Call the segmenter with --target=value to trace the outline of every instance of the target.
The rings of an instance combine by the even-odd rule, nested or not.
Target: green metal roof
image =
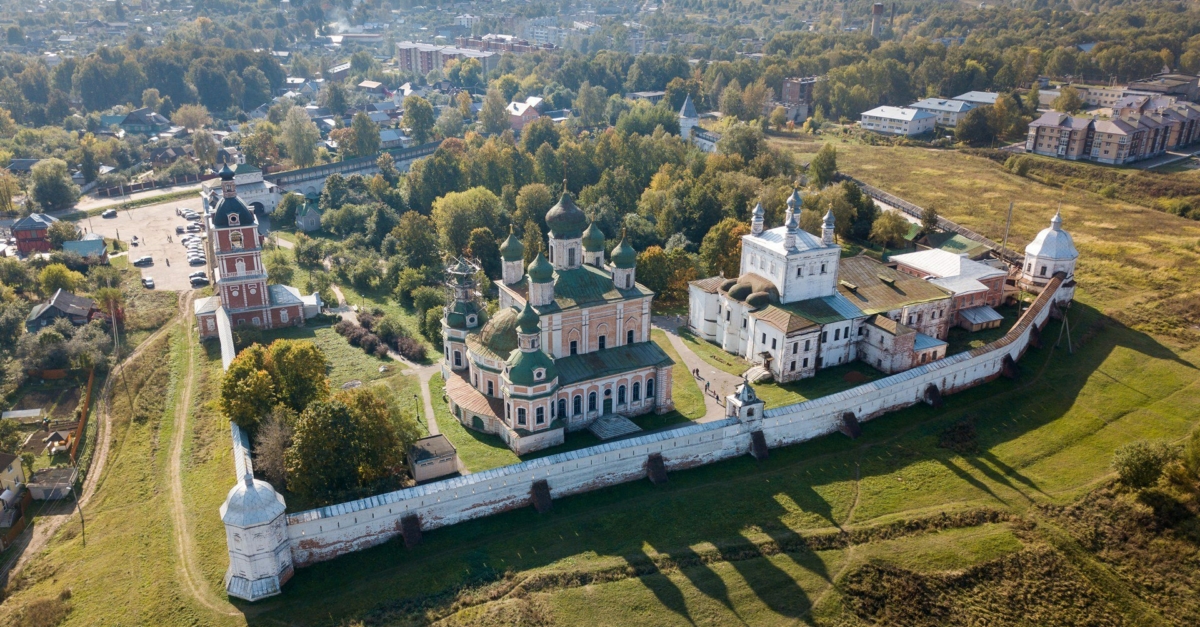
[[[516,385],[529,386],[545,383],[551,381],[559,376],[555,362],[551,357],[541,350],[526,352],[518,350],[514,352],[507,361],[509,367],[507,375],[508,380]],[[546,369],[543,378],[535,380],[533,372],[539,368]]]
[[[604,377],[621,372],[625,372],[647,367],[673,364],[672,359],[654,342],[641,342],[557,359],[559,385],[565,385]]]
[[[519,261],[523,259],[524,251],[524,246],[515,235],[510,226],[510,233],[500,247],[501,258],[505,261]]]
[[[583,233],[582,244],[585,251],[590,252],[602,252],[604,248],[605,239],[604,235],[600,229],[596,227],[595,223],[591,223]]]
[[[636,251],[627,242],[623,233],[622,238],[611,254],[611,260],[616,267],[624,269],[636,267]]]
[[[626,290],[617,288],[613,282],[610,274],[592,266],[583,265],[579,268],[557,272],[554,281],[555,299],[551,305],[538,308],[540,314],[544,314],[558,310],[565,310],[587,305],[653,296],[653,292],[644,286],[635,283],[633,288]]]
[[[527,300],[524,307],[521,311],[516,320],[518,332],[525,334],[532,334],[540,332],[540,317]]]
[[[490,358],[501,360],[506,360],[512,351],[518,347],[518,341],[516,330],[518,312],[512,308],[507,308],[497,312],[481,330],[478,337],[480,344],[491,352]]]
[[[553,280],[554,271],[553,266],[548,262],[543,254],[539,252],[533,261],[527,266],[527,274],[529,279],[534,283],[546,283]]]
[[[808,299],[791,303],[775,305],[790,313],[822,325],[835,323],[864,316],[863,312],[856,306],[839,293],[831,296]]]

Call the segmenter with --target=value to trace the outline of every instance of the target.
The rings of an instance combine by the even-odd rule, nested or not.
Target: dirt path
[[[195,379],[194,364],[195,343],[190,324],[185,323],[186,369],[181,379],[183,387],[176,401],[172,440],[168,465],[168,477],[170,493],[170,510],[174,531],[176,551],[179,559],[182,581],[189,593],[205,607],[217,613],[227,615],[241,615],[228,602],[215,595],[205,581],[196,562],[193,542],[188,525],[183,497],[182,474],[182,453],[187,432]]]
[[[176,317],[168,321],[139,345],[127,358],[113,368],[98,396],[99,406],[96,414],[98,421],[96,449],[92,462],[92,467],[86,477],[78,502],[78,507],[85,507],[97,491],[103,479],[112,440],[110,401],[112,386],[125,368],[140,357],[146,348],[171,330],[179,319],[185,320],[191,308],[192,296],[189,291],[180,296]],[[37,516],[31,533],[21,534],[17,544],[24,544],[16,555],[0,567],[0,582],[6,583],[18,574],[25,564],[40,552],[63,525],[77,515],[75,507],[59,507],[56,513]]]

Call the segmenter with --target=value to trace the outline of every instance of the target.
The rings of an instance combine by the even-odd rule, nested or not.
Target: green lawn
[[[982,347],[1004,336],[1015,324],[1018,318],[1018,306],[1014,305],[993,308],[1004,317],[999,327],[972,332],[957,326],[952,327],[948,332],[946,340],[948,344],[946,355],[951,355]]]
[[[706,409],[703,393],[681,357],[676,351],[663,331],[655,329],[651,333],[651,338],[674,362],[672,369],[672,395],[675,405],[675,411],[662,416],[664,419],[672,414],[677,414],[684,420],[694,420],[704,417]],[[658,426],[665,426],[683,420],[672,420]],[[645,429],[657,428],[642,425]]]
[[[715,368],[736,376],[740,376],[753,365],[740,357],[727,352],[720,347],[697,336],[687,329],[680,328],[679,336],[697,356]]]
[[[262,344],[268,344],[275,339],[309,340],[322,350],[330,364],[328,372],[332,389],[336,389],[349,381],[358,380],[364,383],[390,377],[405,367],[402,363],[386,358],[379,358],[366,353],[360,348],[351,345],[330,326],[305,326],[266,331],[262,335]],[[386,368],[385,372],[380,372],[380,367]]]
[[[432,402],[439,431],[449,439],[456,449],[460,460],[469,472],[478,472],[492,468],[518,463],[521,459],[496,435],[482,433],[466,428],[451,414],[448,403],[443,398],[445,391],[445,380],[438,374],[432,377],[429,384]]]
[[[820,369],[814,377],[787,383],[770,382],[756,385],[755,389],[768,408],[784,406],[840,392],[887,375],[862,362],[856,361],[838,366]]]

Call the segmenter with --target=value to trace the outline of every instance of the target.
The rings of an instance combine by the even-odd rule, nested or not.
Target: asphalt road
[[[201,200],[198,194],[193,198],[183,199],[126,210],[120,210],[115,218],[92,217],[78,222],[79,227],[86,232],[95,232],[109,238],[116,238],[127,244],[137,235],[139,246],[131,246],[126,254],[131,261],[146,255],[153,257],[153,265],[140,268],[143,277],[152,277],[157,289],[180,290],[190,289],[189,274],[206,269],[204,265],[190,266],[186,259],[187,252],[175,230],[176,226],[185,226],[188,222],[174,213],[177,207],[189,208],[199,212],[201,208]]]

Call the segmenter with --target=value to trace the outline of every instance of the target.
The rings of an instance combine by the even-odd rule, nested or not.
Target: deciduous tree
[[[702,240],[699,253],[701,262],[708,276],[720,274],[727,277],[734,278],[739,277],[742,246],[741,237],[749,233],[749,228],[743,221],[732,218],[726,218],[709,230]]]
[[[65,209],[73,206],[79,198],[80,192],[79,187],[72,182],[66,162],[60,159],[53,158],[42,160],[35,164],[31,171],[32,188],[31,193],[32,198],[44,211],[55,211]]]
[[[836,148],[831,143],[825,143],[811,162],[808,172],[813,183],[821,187],[832,183],[837,172]]]
[[[283,143],[289,157],[297,167],[307,167],[315,163],[317,143],[320,139],[320,131],[301,107],[291,107],[288,112],[281,126]]]
[[[435,115],[432,105],[425,99],[414,94],[405,98],[403,102],[404,111],[401,122],[402,126],[409,129],[409,133],[415,143],[420,144],[426,143],[435,124]]]

